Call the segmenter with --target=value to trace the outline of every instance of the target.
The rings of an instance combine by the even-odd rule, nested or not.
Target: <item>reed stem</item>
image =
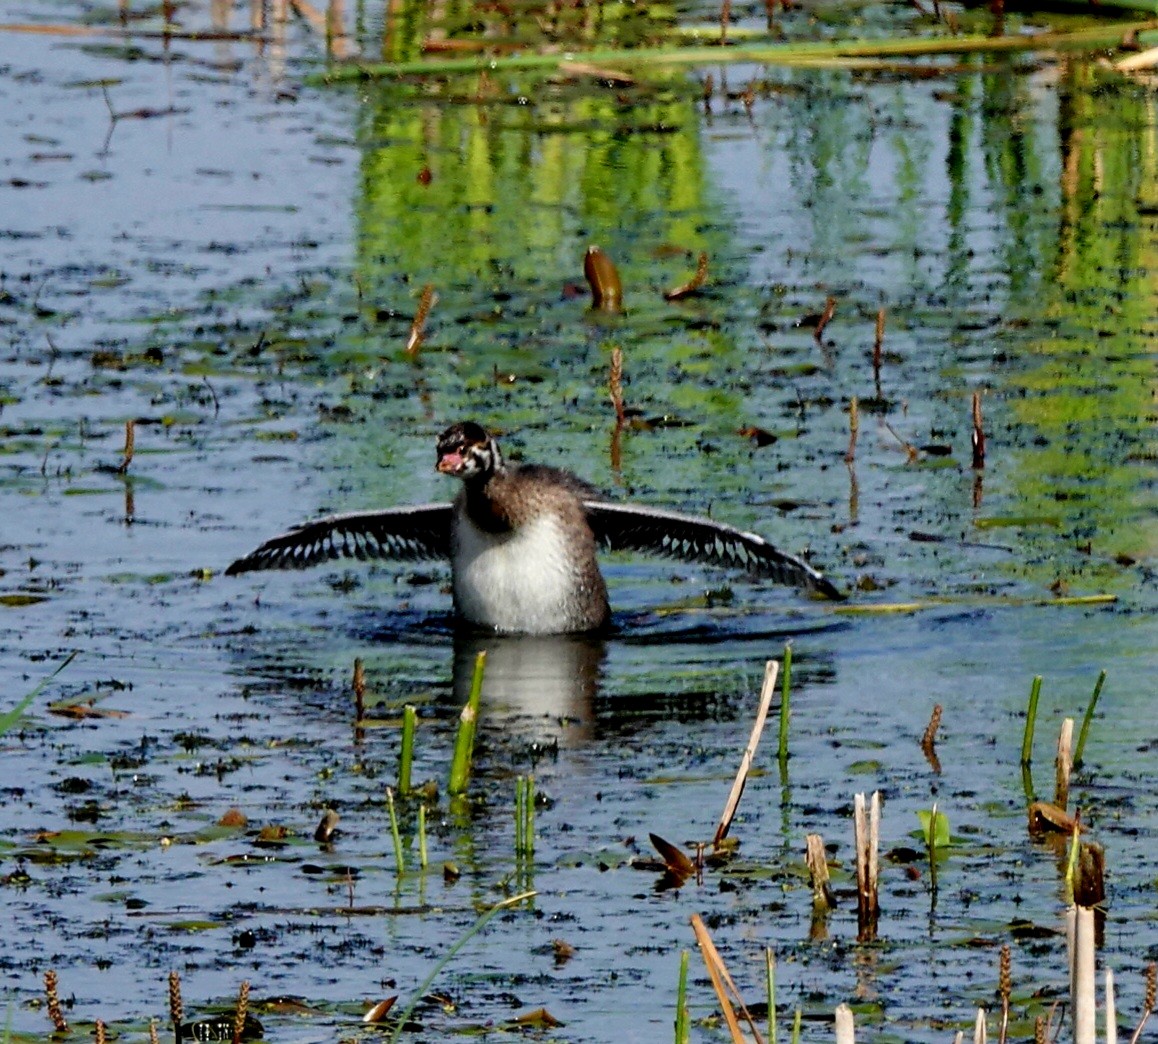
[[[400,877],[405,871],[403,848],[396,814],[393,789],[387,786],[387,802],[396,866],[396,872]]]
[[[1035,725],[1043,677],[1039,675],[1034,677],[1031,688],[1028,707],[1021,754],[1021,764],[1026,767],[1032,763],[1032,751]]]
[[[1077,743],[1074,754],[1073,762],[1074,768],[1082,768],[1084,749],[1090,726],[1107,674],[1104,668],[1099,674],[1082,722]]]
[[[792,647],[789,641],[785,646],[782,667],[781,690],[781,703],[779,723],[778,750],[778,760],[785,762],[788,757],[788,733],[790,710],[790,697],[792,662]]]
[[[461,712],[450,773],[448,791],[451,796],[458,796],[464,793],[468,786],[472,762],[482,684],[486,660],[486,651],[480,651],[476,658],[468,700]]]
[[[426,833],[426,806],[422,804],[418,807],[417,818],[417,826],[419,853],[419,859],[420,867],[425,870],[428,865],[428,857]]]
[[[677,1006],[675,1022],[675,1044],[689,1044],[690,1038],[689,1012],[687,1005],[687,985],[689,962],[689,950],[681,950],[677,991]]]
[[[412,788],[411,781],[417,716],[415,707],[407,704],[403,709],[403,717],[398,782],[398,793],[404,797],[409,795]]]

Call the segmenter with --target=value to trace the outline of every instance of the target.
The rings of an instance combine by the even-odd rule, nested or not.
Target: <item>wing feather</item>
[[[598,501],[584,501],[587,517],[598,544],[608,550],[634,551],[689,561],[741,569],[776,582],[813,591],[835,600],[843,600],[846,596],[817,570],[801,559],[778,549],[762,537],[712,520],[656,509]]]
[[[420,506],[332,515],[296,527],[267,541],[249,554],[232,563],[226,570],[227,576],[255,570],[302,569],[326,561],[346,557],[360,560],[383,559],[399,561],[418,561],[450,557],[452,506],[448,504],[430,504]]]

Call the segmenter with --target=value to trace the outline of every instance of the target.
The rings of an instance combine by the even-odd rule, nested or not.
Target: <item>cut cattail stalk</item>
[[[726,837],[742,795],[751,766],[764,726],[768,711],[775,689],[779,666],[778,661],[770,660],[766,664],[764,679],[754,724],[738,770],[713,839],[713,846],[717,846]]]
[[[365,717],[365,704],[364,700],[366,688],[364,667],[363,662],[359,657],[354,660],[352,684],[355,700],[356,722],[361,723]]]
[[[940,725],[943,711],[941,704],[935,704],[931,714],[930,720],[921,740],[921,748],[935,773],[940,774],[941,766],[935,748],[936,735]]]
[[[855,459],[855,453],[859,427],[858,397],[854,396],[850,399],[849,414],[849,444],[845,456],[845,462],[851,465]]]
[[[1105,1044],[1117,1044],[1116,1003],[1113,970],[1106,967],[1104,974],[1104,1009]]]
[[[874,381],[877,399],[881,399],[880,382],[886,314],[885,309],[881,308],[877,313],[872,361]]]
[[[812,833],[806,836],[806,861],[809,872],[813,896],[813,912],[827,912],[837,905],[830,886],[827,858],[821,834]]]
[[[1071,960],[1071,1010],[1073,1014],[1074,1044],[1095,1044],[1096,1024],[1095,979],[1095,930],[1093,909],[1081,906],[1073,906],[1066,922],[1072,918],[1073,926]]]
[[[986,442],[983,428],[980,395],[979,391],[972,394],[972,466],[976,469],[982,469],[985,465]]]
[[[126,474],[134,456],[135,440],[135,419],[130,419],[125,422],[125,435],[122,461],[117,470],[119,474]]]
[[[594,309],[615,313],[622,311],[623,301],[622,288],[619,275],[615,265],[608,255],[598,246],[592,245],[587,250],[584,259],[584,274],[592,293],[592,305]]]
[[[825,308],[818,321],[814,330],[814,339],[819,343],[822,339],[823,333],[826,327],[831,320],[836,310],[836,297],[829,296],[826,300]]]
[[[1008,944],[1004,944],[1000,950],[999,963],[999,976],[998,991],[1002,1006],[1001,1019],[999,1034],[999,1044],[1005,1044],[1007,1037],[1011,994],[1012,990],[1011,977],[1011,952]]]
[[[1065,718],[1062,723],[1059,736],[1056,761],[1055,805],[1062,810],[1067,809],[1069,784],[1073,761],[1072,754],[1072,745],[1074,722],[1073,718]]]
[[[757,1044],[764,1044],[763,1038],[753,1018],[744,1004],[737,988],[713,943],[700,915],[695,914],[690,918],[693,930],[729,1030],[733,1044],[747,1044],[747,1040],[740,1028],[735,1009],[739,1008],[741,1014],[748,1025],[752,1037]]]
[[[678,300],[692,295],[704,285],[707,279],[709,260],[707,252],[701,252],[698,257],[697,270],[690,280],[678,287],[664,293],[665,299],[671,301]]]
[[[623,358],[621,348],[615,346],[611,352],[609,382],[609,390],[611,401],[615,410],[617,427],[622,427],[625,422],[626,414],[622,389]]]
[[[836,1044],[855,1044],[855,1029],[853,1013],[847,1004],[843,1003],[835,1009],[834,1016]]]
[[[867,815],[865,794],[856,794],[854,801],[854,828],[856,852],[859,938],[863,941],[871,941],[876,936],[876,921],[879,914],[878,881],[878,862],[880,803],[879,792],[874,792]]]
[[[430,312],[437,298],[433,284],[426,284],[422,289],[417,310],[414,317],[405,349],[406,354],[412,357],[416,356],[423,342],[425,325]]]

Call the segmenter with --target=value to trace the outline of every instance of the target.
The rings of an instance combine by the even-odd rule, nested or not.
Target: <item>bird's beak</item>
[[[436,470],[441,473],[453,475],[457,475],[463,470],[464,462],[462,454],[454,452],[449,452],[439,457],[436,466]]]

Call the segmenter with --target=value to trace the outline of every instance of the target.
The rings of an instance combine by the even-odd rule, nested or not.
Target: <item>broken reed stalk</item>
[[[1029,698],[1021,755],[1021,764],[1026,767],[1032,763],[1032,750],[1036,718],[1043,677],[1039,675],[1034,677]]]
[[[428,865],[428,857],[426,833],[426,808],[425,804],[420,804],[417,814],[417,826],[419,853],[419,865],[424,871]]]
[[[456,738],[448,787],[448,791],[451,796],[457,796],[464,793],[468,785],[472,762],[483,676],[486,662],[486,651],[480,651],[476,658],[468,700],[461,713]]]
[[[1095,1044],[1096,1028],[1095,971],[1095,932],[1094,911],[1090,908],[1074,905],[1067,916],[1067,928],[1071,920],[1073,925],[1071,949],[1071,1010],[1073,1014],[1074,1044]]]
[[[859,426],[858,398],[854,395],[850,400],[849,413],[849,444],[845,456],[845,462],[850,465],[854,462]]]
[[[125,436],[123,454],[121,463],[117,469],[118,474],[122,475],[126,474],[133,458],[135,446],[135,419],[130,419],[125,421]]]
[[[718,846],[727,834],[736,812],[764,726],[767,714],[775,688],[779,667],[779,663],[773,659],[766,662],[764,679],[754,724],[737,773],[713,838],[713,846]]]
[[[817,343],[821,342],[824,330],[834,315],[836,308],[836,298],[830,295],[826,300],[825,307],[818,321],[814,330],[814,339]]]
[[[516,780],[515,823],[515,850],[517,856],[528,857],[533,856],[534,846],[534,776],[519,776]]]
[[[836,1007],[834,1014],[835,1044],[855,1044],[855,1026],[853,1014],[850,1008],[845,1002]]]
[[[1003,944],[1000,951],[999,960],[999,972],[998,993],[1001,1000],[1002,1009],[999,1033],[999,1044],[1006,1044],[1009,1020],[1011,993],[1011,952],[1008,944]]]
[[[699,914],[692,914],[691,922],[704,962],[721,1007],[733,1044],[748,1044],[741,1030],[732,1001],[734,1001],[748,1025],[756,1044],[764,1044],[763,1038],[742,999]]]
[[[974,1026],[974,1044],[987,1044],[987,1028],[985,1018],[986,1014],[984,1008],[978,1008]]]
[[[401,743],[398,778],[398,793],[404,797],[409,795],[412,788],[411,783],[414,747],[417,717],[416,708],[412,705],[404,705],[403,712]]]
[[[934,705],[929,722],[921,740],[920,745],[923,752],[935,773],[940,774],[941,766],[935,747],[936,736],[941,722],[943,711],[942,707],[939,703]]]
[[[1143,1010],[1140,1020],[1131,1038],[1130,1044],[1137,1044],[1145,1026],[1150,1016],[1153,1012],[1158,998],[1158,964],[1152,962],[1147,966],[1146,975],[1146,989]]]
[[[427,283],[422,289],[418,305],[405,348],[405,353],[412,358],[416,356],[424,340],[424,330],[428,316],[437,298],[435,292],[433,284]]]
[[[1072,718],[1065,718],[1062,723],[1059,735],[1056,760],[1055,798],[1054,804],[1063,811],[1067,809],[1070,777],[1073,763],[1072,746],[1074,722]]]
[[[584,274],[592,294],[592,309],[616,313],[622,311],[623,299],[622,285],[615,264],[605,252],[597,246],[593,245],[588,247],[584,257]]]
[[[862,935],[870,940],[875,934],[875,922],[879,914],[878,875],[878,862],[880,803],[879,791],[873,791],[871,803],[866,815],[866,799],[863,792],[854,796],[854,830],[856,854],[858,914],[858,926]]]
[[[355,698],[356,723],[361,723],[365,717],[365,693],[366,689],[364,665],[360,658],[355,658],[353,669],[352,686]]]
[[[233,1027],[233,1044],[241,1044],[244,1029],[248,1010],[250,984],[248,980],[243,980],[240,985],[236,1010]]]
[[[792,656],[791,642],[786,642],[783,657],[783,673],[781,681],[781,703],[779,719],[778,752],[777,757],[782,766],[786,764],[789,755],[788,748],[788,735],[790,712],[790,699]]]
[[[403,847],[396,813],[393,789],[386,787],[387,806],[396,865],[396,874],[400,876],[405,873],[405,868]]]
[[[972,454],[972,465],[974,469],[982,469],[985,465],[985,436],[983,428],[980,396],[980,392],[974,391],[972,395],[972,432],[971,436]]]
[[[68,1024],[64,1017],[60,1003],[58,991],[58,978],[55,969],[49,969],[44,973],[44,977],[47,1011],[56,1033],[63,1034],[68,1032],[69,1028]]]
[[[462,950],[465,945],[502,911],[513,908],[535,897],[536,892],[528,891],[505,899],[493,906],[481,915],[471,927],[458,939],[435,965],[426,978],[411,997],[388,1038],[388,1044],[397,1044],[409,1024],[414,1011],[418,1004],[427,994],[431,985],[446,965]]]
[[[830,884],[826,853],[821,835],[816,833],[806,834],[806,862],[809,872],[813,897],[813,908],[815,912],[826,912],[835,908],[836,902]]]
[[[622,389],[623,355],[620,347],[616,346],[612,348],[610,361],[609,390],[610,398],[615,411],[617,427],[621,427],[625,424],[626,414]]]
[[[686,949],[681,951],[677,989],[677,1002],[674,1039],[676,1044],[690,1044],[690,1018],[687,1003],[687,985],[689,961],[689,953]]]
[[[776,1026],[775,956],[771,947],[766,947],[765,952],[766,985],[767,1001],[767,1044],[776,1044],[777,1039]]]
[[[938,812],[936,801],[932,806],[928,831],[926,839],[930,873],[930,882],[932,894],[936,896],[937,886],[937,874],[936,851],[937,820]]]
[[[886,313],[884,308],[880,308],[877,313],[872,361],[874,381],[878,399],[880,397],[880,376],[882,360]]]
[[[698,256],[696,273],[686,283],[664,293],[664,298],[669,301],[679,300],[694,294],[707,282],[709,263],[709,255],[705,252],[701,252]]]
[[[1074,755],[1073,763],[1075,768],[1081,768],[1083,761],[1084,749],[1093,715],[1106,679],[1107,673],[1104,669],[1100,672],[1083,719]]]

